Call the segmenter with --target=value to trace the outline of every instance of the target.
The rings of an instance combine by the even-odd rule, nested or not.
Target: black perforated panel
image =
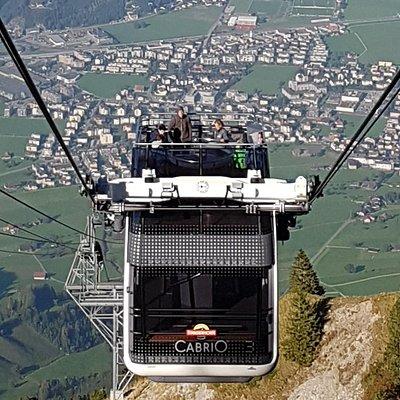
[[[145,226],[142,231],[139,225],[133,225],[131,231],[129,241],[129,260],[131,264],[142,266],[160,266],[177,267],[182,266],[189,267],[193,266],[237,267],[241,266],[250,267],[268,266],[272,264],[272,235],[257,235],[257,227],[251,226],[230,226],[216,225],[208,227],[206,231],[200,234],[198,226],[187,225]]]

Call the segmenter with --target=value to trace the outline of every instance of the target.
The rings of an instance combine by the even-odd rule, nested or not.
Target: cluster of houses
[[[373,222],[378,221],[384,222],[391,218],[389,214],[385,212],[378,215],[376,214],[380,211],[386,206],[384,199],[380,196],[372,196],[368,201],[362,204],[361,210],[357,212],[358,219],[365,224],[369,224]]]
[[[322,26],[283,31],[214,34],[206,41],[184,38],[172,41],[89,51],[76,51],[53,58],[30,61],[30,69],[39,76],[48,76],[38,84],[54,118],[65,121],[63,136],[83,170],[90,169],[98,176],[105,174],[111,177],[121,177],[129,174],[129,151],[136,127],[142,116],[173,112],[177,104],[184,104],[191,112],[227,115],[241,125],[257,122],[262,126],[266,141],[274,143],[312,143],[340,153],[350,140],[345,136],[346,114],[365,115],[396,72],[396,66],[388,62],[380,62],[370,67],[359,64],[356,55],[349,54],[339,60],[332,61],[325,37],[344,33],[344,27],[338,23]],[[349,168],[369,167],[387,171],[399,170],[400,98],[390,110],[382,136],[366,139],[349,160]],[[26,156],[40,160],[33,169],[34,177],[29,189],[76,183],[75,177],[60,147],[51,135],[45,137],[38,132],[29,137],[26,148]],[[98,99],[79,88],[78,77],[90,72],[143,75],[145,84],[132,83],[130,87],[119,92],[111,99]],[[275,94],[266,94],[256,90],[252,93],[239,90],[236,85],[244,76],[252,73],[253,68],[291,66],[293,74]],[[16,99],[7,103],[5,113],[12,115],[16,112],[35,117],[41,113],[30,99]],[[266,75],[264,79],[275,79]],[[100,157],[102,162],[95,161]]]

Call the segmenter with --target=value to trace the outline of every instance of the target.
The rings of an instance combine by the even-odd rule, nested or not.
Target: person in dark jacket
[[[172,117],[168,127],[172,134],[173,142],[190,142],[192,139],[192,127],[190,119],[184,112],[183,107],[178,107],[175,115]]]
[[[161,124],[151,133],[150,138],[150,142],[154,142],[155,141],[159,142],[164,143],[168,142],[167,128],[166,127],[164,124]]]
[[[230,133],[225,129],[223,121],[220,119],[216,119],[214,122],[214,140],[221,143],[227,143],[232,141],[232,137]]]

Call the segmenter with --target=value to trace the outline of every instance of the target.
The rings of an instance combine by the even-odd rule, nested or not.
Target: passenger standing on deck
[[[192,127],[190,119],[184,112],[183,107],[178,107],[175,115],[172,117],[168,127],[172,134],[174,142],[190,142],[192,139]]]
[[[216,119],[214,122],[214,127],[215,131],[214,136],[214,140],[221,143],[227,143],[232,141],[232,137],[230,133],[225,129],[223,121],[220,119]]]

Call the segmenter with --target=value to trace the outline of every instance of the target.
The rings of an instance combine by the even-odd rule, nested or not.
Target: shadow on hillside
[[[17,279],[17,278],[16,274],[10,272],[4,269],[4,267],[0,267],[0,299],[6,295],[11,286]]]
[[[319,319],[320,329],[322,333],[325,325],[329,320],[329,312],[331,308],[330,299],[329,297],[323,297],[325,298],[321,298],[318,302],[318,309]]]

